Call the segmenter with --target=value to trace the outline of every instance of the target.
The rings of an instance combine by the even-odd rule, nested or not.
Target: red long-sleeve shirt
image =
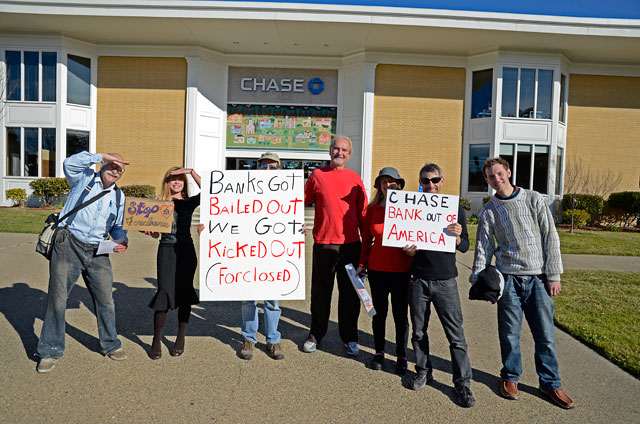
[[[305,184],[305,204],[309,205],[315,202],[315,213],[313,233],[314,242],[318,244],[346,244],[360,241],[359,229],[362,224],[364,209],[367,203],[367,196],[360,176],[354,171],[347,169],[335,169],[327,166],[314,170]]]
[[[384,230],[384,220],[385,208],[377,204],[366,210],[362,230],[362,246],[359,264],[364,268],[376,271],[393,272],[405,272],[411,270],[412,258],[405,253],[402,248],[383,246],[382,242]]]

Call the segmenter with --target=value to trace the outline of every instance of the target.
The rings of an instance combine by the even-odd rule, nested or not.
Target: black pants
[[[395,325],[396,337],[396,357],[406,357],[406,350],[408,339],[408,294],[410,278],[410,272],[389,272],[370,270],[368,274],[373,304],[377,314],[372,319],[372,324],[375,348],[375,352],[384,352],[386,340],[385,339],[386,320],[388,309],[388,300],[390,294],[391,296],[392,313]]]
[[[360,242],[339,245],[333,244],[314,244],[313,249],[312,281],[311,292],[311,322],[310,335],[314,335],[318,344],[327,332],[334,281],[337,277],[339,294],[338,301],[338,322],[340,339],[345,343],[358,340],[357,323],[360,311],[360,300],[345,270],[345,265],[350,263],[357,267],[361,246]]]

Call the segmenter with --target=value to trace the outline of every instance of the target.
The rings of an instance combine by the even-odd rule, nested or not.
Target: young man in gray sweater
[[[554,310],[553,297],[561,291],[560,275],[563,271],[559,239],[551,213],[542,195],[536,192],[513,186],[510,181],[511,173],[508,162],[501,158],[488,158],[483,165],[483,173],[486,181],[497,193],[480,211],[474,262],[470,281],[474,283],[479,272],[489,265],[495,254],[497,269],[503,274],[505,281],[504,291],[498,302],[498,329],[503,367],[500,373],[500,394],[509,399],[518,399],[517,383],[522,372],[521,353],[519,344],[523,313],[526,318],[535,342],[535,362],[541,391],[561,407],[567,409],[573,408],[574,404],[561,387],[555,343],[553,318]]]

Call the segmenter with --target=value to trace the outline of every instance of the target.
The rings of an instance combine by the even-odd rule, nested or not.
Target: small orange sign
[[[171,233],[173,224],[174,206],[173,202],[155,200],[143,198],[132,198],[126,198],[124,217],[123,228],[127,230],[153,231],[163,233]]]

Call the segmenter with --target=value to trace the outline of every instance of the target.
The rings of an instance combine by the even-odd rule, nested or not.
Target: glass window
[[[38,128],[24,128],[24,135],[25,148],[24,161],[24,176],[31,176],[38,177]]]
[[[492,116],[492,78],[493,72],[491,68],[486,70],[472,72],[472,92],[471,119],[480,118],[488,118]]]
[[[512,170],[512,175],[510,180],[513,185],[514,183],[514,179],[515,175],[513,173],[515,155],[514,157],[515,145],[511,144],[500,144],[500,157],[507,161],[511,170]]]
[[[489,157],[490,145],[488,144],[473,144],[469,146],[469,174],[468,191],[473,192],[485,192],[489,189],[482,173],[482,168],[485,161]]]
[[[515,178],[515,184],[519,186],[527,189],[531,188],[530,184],[532,149],[532,145],[517,145],[517,156],[515,168],[516,175]]]
[[[558,118],[560,122],[566,122],[565,117],[565,91],[566,77],[565,75],[561,75],[560,84],[560,97],[559,112],[559,116]]]
[[[502,96],[502,117],[516,117],[517,86],[518,69],[514,68],[504,68],[503,71]]]
[[[24,74],[25,72],[24,81],[25,85],[24,96],[25,101],[39,101],[39,52],[28,52],[24,52]]]
[[[519,117],[524,118],[533,118],[534,103],[535,69],[520,69],[520,81],[519,104]]]
[[[6,168],[7,176],[20,176],[21,152],[21,128],[8,128],[6,129],[7,133],[7,164]]]
[[[82,151],[89,151],[89,132],[73,130],[67,130],[67,142],[66,153],[67,157]]]
[[[557,148],[556,167],[556,176],[555,195],[562,195],[563,187],[562,188],[563,170],[563,148]]]
[[[41,150],[42,160],[41,177],[55,177],[56,163],[56,128],[42,128],[42,145]]]
[[[56,74],[57,54],[54,52],[42,52],[42,101],[49,101],[56,102]]]
[[[7,76],[6,95],[7,100],[21,100],[21,51],[6,51],[5,57],[6,61]]]
[[[552,96],[553,78],[553,70],[538,70],[538,86],[537,97],[536,118],[541,119],[551,119]]]
[[[89,106],[90,102],[90,86],[91,80],[90,59],[72,55],[68,55],[67,68],[67,102],[70,103]]]
[[[547,194],[549,167],[549,146],[535,146],[534,151],[534,165],[533,186],[533,190],[537,191],[542,194]]]

